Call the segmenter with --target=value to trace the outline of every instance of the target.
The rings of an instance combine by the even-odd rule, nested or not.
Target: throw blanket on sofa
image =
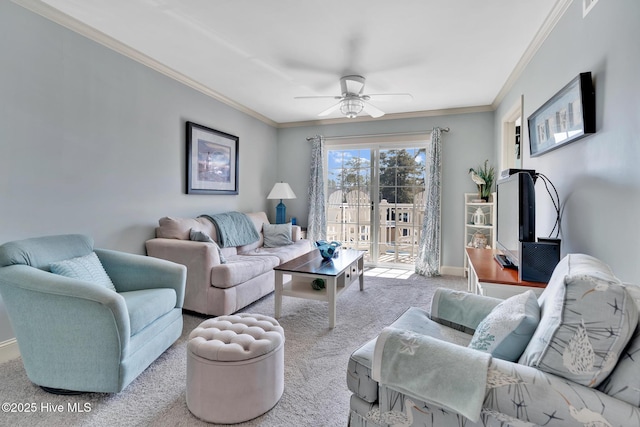
[[[479,420],[486,389],[486,384],[490,355],[428,336],[388,327],[378,336],[373,357],[372,378],[376,381],[415,399],[433,403],[443,408],[452,410],[475,422]]]
[[[259,239],[259,235],[251,219],[245,214],[238,212],[229,212],[225,213],[208,215],[200,215],[200,217],[204,217],[212,221],[215,226],[218,238],[218,242],[221,247],[233,247],[246,245],[255,242]]]

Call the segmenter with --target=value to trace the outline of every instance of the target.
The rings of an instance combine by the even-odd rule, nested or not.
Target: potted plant
[[[487,202],[488,202],[492,191],[492,187],[495,180],[495,171],[494,167],[488,167],[488,159],[484,161],[484,165],[476,168],[470,168],[469,173],[471,174],[471,178],[476,184],[478,188],[478,192],[479,198]]]

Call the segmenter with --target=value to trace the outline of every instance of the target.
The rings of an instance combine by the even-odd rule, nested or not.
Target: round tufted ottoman
[[[186,399],[189,410],[197,417],[208,422],[224,424],[240,423],[255,418],[271,409],[278,401],[282,395],[284,387],[284,331],[276,320],[268,316],[241,313],[209,319],[203,322],[191,332],[187,347],[187,376]]]

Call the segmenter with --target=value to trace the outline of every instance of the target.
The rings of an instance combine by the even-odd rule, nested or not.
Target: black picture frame
[[[237,195],[239,180],[239,137],[188,121],[186,127],[186,194],[206,194]]]
[[[531,157],[536,157],[597,132],[596,131],[595,92],[590,71],[580,74],[570,82],[543,105],[528,117],[528,127]]]

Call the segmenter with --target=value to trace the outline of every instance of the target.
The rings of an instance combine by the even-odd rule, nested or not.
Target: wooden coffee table
[[[354,282],[358,279],[361,292],[364,288],[363,259],[365,252],[351,249],[341,249],[338,256],[330,260],[324,260],[317,249],[308,253],[275,267],[275,317],[280,319],[282,304],[282,296],[288,296],[329,302],[329,327],[334,329],[336,322],[336,298]],[[325,288],[320,290],[314,290],[311,284],[317,278],[325,279]],[[290,276],[290,280],[284,281],[284,275]]]

